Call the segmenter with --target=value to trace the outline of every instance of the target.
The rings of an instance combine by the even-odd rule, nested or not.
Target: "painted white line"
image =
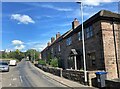
[[[23,82],[22,78],[23,77],[19,76],[21,83]]]
[[[17,78],[13,78],[13,81],[17,80]]]
[[[10,82],[9,86],[13,85],[11,84]]]

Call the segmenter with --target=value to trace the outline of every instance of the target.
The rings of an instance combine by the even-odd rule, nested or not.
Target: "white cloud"
[[[107,3],[114,2],[118,2],[120,0],[76,0],[76,2],[81,2],[82,1],[84,5],[86,5],[97,6],[101,4],[99,3]]]
[[[22,45],[25,43],[19,40],[13,40],[12,43],[14,45],[14,49],[17,49],[21,50],[25,48],[25,45]]]
[[[33,46],[33,49],[35,49],[39,51],[41,51],[47,46],[46,43],[44,44],[37,44]]]
[[[14,45],[21,45],[25,42],[23,42],[19,40],[13,40],[12,43]]]
[[[25,43],[27,48],[30,49],[34,49],[38,51],[40,51],[44,49],[47,45],[47,42],[49,41],[45,41],[43,40],[42,42],[38,41],[30,41]]]
[[[11,17],[11,19],[18,21],[19,21],[18,24],[22,23],[25,24],[31,23],[35,23],[35,22],[30,16],[26,15],[16,14],[12,14]]]
[[[45,4],[47,5],[42,5],[42,7],[47,8],[53,9],[59,11],[73,11],[73,9],[71,8],[64,8],[58,7],[51,5],[49,5]]]
[[[51,4],[42,4],[42,5],[39,3],[26,3],[29,5],[36,7],[41,7],[53,9],[59,11],[73,11],[73,9],[71,8],[66,8],[55,6]],[[71,1],[73,2],[74,0]],[[56,2],[56,1],[55,0],[55,2]],[[59,0],[59,2],[60,2],[60,1]]]
[[[14,47],[16,48],[15,49],[21,50],[25,48],[25,46],[23,45],[18,45]]]

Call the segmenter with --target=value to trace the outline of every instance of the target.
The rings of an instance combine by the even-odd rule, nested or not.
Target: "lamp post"
[[[84,80],[86,86],[87,83],[87,75],[86,66],[86,62],[85,49],[85,45],[84,32],[83,19],[83,4],[81,0],[80,2],[76,2],[80,4],[81,12],[81,16],[82,28],[82,37],[83,49],[83,55],[84,67]]]

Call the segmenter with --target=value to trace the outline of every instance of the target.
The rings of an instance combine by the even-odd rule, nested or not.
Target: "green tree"
[[[9,55],[5,52],[2,52],[2,58],[7,58],[8,56]]]
[[[27,50],[27,52],[25,54],[26,58],[28,55],[29,59],[29,60],[33,61],[34,59],[37,60],[39,59],[40,52],[37,51],[33,49],[31,49]]]

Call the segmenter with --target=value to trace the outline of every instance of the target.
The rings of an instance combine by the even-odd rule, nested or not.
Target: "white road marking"
[[[9,86],[13,85],[11,84],[10,82]]]
[[[17,80],[17,78],[13,78],[13,81]]]
[[[22,78],[23,77],[19,76],[20,77],[20,81],[23,82]]]

